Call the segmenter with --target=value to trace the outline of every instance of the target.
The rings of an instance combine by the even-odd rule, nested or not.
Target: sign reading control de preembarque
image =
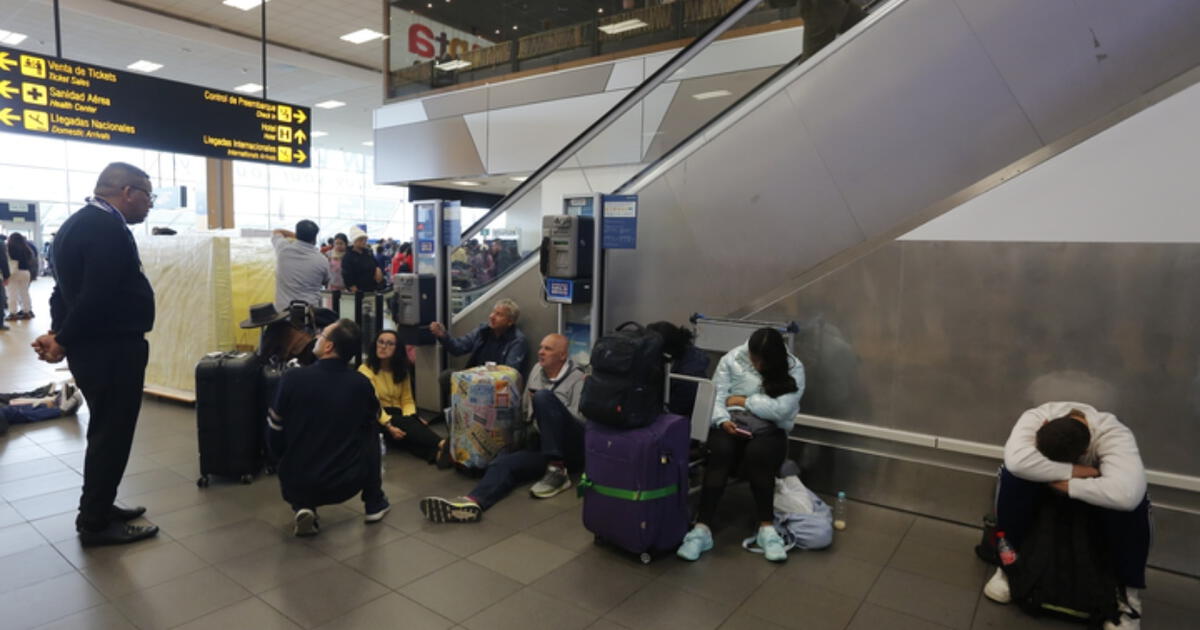
[[[0,132],[12,132],[222,158],[246,160],[301,167],[310,166],[310,109],[301,107],[73,61],[0,47]]]

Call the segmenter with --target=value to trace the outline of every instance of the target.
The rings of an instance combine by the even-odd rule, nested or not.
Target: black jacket
[[[372,385],[368,379],[338,359],[323,359],[313,365],[285,372],[271,410],[270,448],[280,459],[278,474],[284,499],[294,505],[314,507],[342,502],[362,491],[367,475],[367,448],[378,448],[378,419],[380,407]]]
[[[53,244],[57,282],[50,300],[52,321],[51,327],[57,334],[57,340],[68,352],[74,346],[116,337],[143,335],[152,329],[155,316],[154,292],[143,272],[136,245],[130,232],[121,219],[96,206],[88,205],[71,215],[58,231]]]
[[[374,278],[374,273],[379,267],[374,254],[368,249],[360,253],[351,248],[344,253],[341,267],[344,286],[348,289],[355,286],[358,291],[372,291],[378,288]]]

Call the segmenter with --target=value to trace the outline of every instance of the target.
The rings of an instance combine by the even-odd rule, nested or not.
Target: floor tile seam
[[[109,601],[114,602],[135,594],[140,593],[175,580],[183,578],[208,568],[212,568],[211,564],[203,564],[191,570],[159,581],[155,583],[144,586],[112,596],[108,595],[101,586],[99,578],[91,579],[85,569],[100,566],[111,566],[111,562],[118,561],[127,556],[120,556],[109,560],[102,561],[74,569],[79,573],[99,592]],[[160,548],[155,547],[144,551],[149,551]],[[231,579],[236,584],[241,585]]]
[[[590,626],[603,617],[603,614],[599,614],[570,602],[549,594],[533,589],[531,585],[523,585],[522,583],[521,587],[474,614],[458,624],[465,627],[473,620],[495,607],[499,606],[509,599],[517,596],[522,592],[528,590],[535,594],[552,599],[560,603],[568,606],[584,615],[592,618],[588,625]]]
[[[962,628],[957,628],[914,615],[908,612],[901,611],[881,603],[875,602],[868,602],[864,599],[860,606],[859,610],[868,604],[882,608],[892,613],[905,617],[946,630],[969,630],[974,627],[975,610],[978,606],[973,608],[971,620]],[[853,622],[854,617],[851,617],[851,622]],[[858,610],[854,615],[857,616]]]
[[[867,592],[860,605],[868,603],[884,608],[892,612],[912,617],[931,624],[952,630],[969,630],[974,622],[974,619],[979,607],[979,601],[977,598],[971,609],[971,618],[969,623],[963,628],[956,628],[939,623],[923,617],[919,617],[908,612],[898,610],[881,602],[875,602],[869,601],[870,593],[876,588],[874,583],[871,588]],[[950,584],[888,565],[884,569],[890,568],[897,572],[902,573],[913,578],[917,578],[931,580],[937,582],[942,585],[960,589],[974,593],[975,592],[955,584]],[[882,576],[884,572],[882,570],[879,575]]]
[[[225,605],[205,612],[197,616],[167,627],[163,630],[173,630],[187,625],[209,615],[219,612],[240,604],[251,599],[256,599],[255,595],[251,593],[248,597],[243,598]],[[131,620],[130,620],[131,626],[140,627]],[[303,628],[302,624],[296,624]]]
[[[111,605],[113,610],[132,626],[137,627],[127,616],[114,605],[111,600],[105,598],[105,601],[86,608],[65,613],[61,616],[56,617],[52,619],[46,620],[36,626],[30,627],[34,630],[45,627],[49,625],[75,615],[100,608],[107,605]],[[100,594],[103,598],[103,593]]]
[[[309,630],[326,626],[335,621],[341,618],[351,614],[375,602],[388,596],[392,591],[389,590],[376,597],[362,603],[333,617],[320,622],[312,626],[307,626],[298,619],[293,618],[264,600],[256,594],[255,598],[266,604],[273,610],[280,614],[300,628],[308,629]],[[274,588],[268,590],[273,590]]]
[[[117,597],[108,598],[115,606],[118,602],[142,595],[151,590],[172,582],[184,579],[211,568],[214,568],[210,565],[205,565],[150,586],[144,587]],[[250,594],[250,592],[235,581],[229,580],[235,585]],[[225,577],[222,573],[220,577]]]

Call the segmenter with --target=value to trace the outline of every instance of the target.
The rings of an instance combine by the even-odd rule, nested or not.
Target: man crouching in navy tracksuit
[[[319,506],[340,503],[361,492],[368,524],[380,521],[390,508],[381,486],[381,460],[377,423],[380,408],[371,383],[363,376],[349,367],[348,360],[362,347],[359,327],[351,320],[343,319],[325,327],[316,338],[314,353],[318,360],[313,365],[285,372],[269,415],[269,440],[272,451],[280,458],[278,472],[283,497],[295,510],[295,536],[311,536],[320,532],[316,511]]]
[[[543,339],[539,347],[537,364],[531,370],[523,400],[527,421],[536,422],[541,437],[539,449],[518,451],[499,456],[488,465],[483,478],[468,495],[449,500],[438,497],[427,497],[420,502],[421,512],[431,521],[477,522],[483,512],[510,492],[516,485],[542,478],[530,488],[531,497],[547,499],[569,489],[572,485],[568,470],[582,470],[584,455],[584,421],[578,412],[585,375],[568,357],[568,341],[562,334],[550,334]]]
[[[1141,609],[1139,590],[1145,588],[1145,570],[1150,544],[1149,501],[1144,467],[1133,433],[1111,413],[1101,412],[1088,405],[1069,402],[1050,402],[1025,412],[1019,419],[1005,445],[1005,463],[1001,470],[996,502],[997,528],[1019,553],[1022,540],[1034,523],[1034,508],[1041,486],[1046,485],[1075,499],[1100,508],[1104,535],[1116,566],[1118,583],[1126,594],[1119,602],[1120,624],[1104,623],[1105,630],[1126,630],[1138,628]],[[1006,575],[999,568],[985,587],[984,595],[1001,604],[1012,600]]]

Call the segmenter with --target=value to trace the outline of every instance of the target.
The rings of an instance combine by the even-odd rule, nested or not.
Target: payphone
[[[395,320],[398,326],[423,326],[435,321],[437,315],[436,302],[436,276],[432,274],[398,273],[393,276],[393,285],[395,290],[396,302]]]
[[[594,238],[593,217],[558,215],[548,215],[543,217],[543,236],[540,262],[542,275],[546,277],[565,279],[590,278],[592,274]]]

